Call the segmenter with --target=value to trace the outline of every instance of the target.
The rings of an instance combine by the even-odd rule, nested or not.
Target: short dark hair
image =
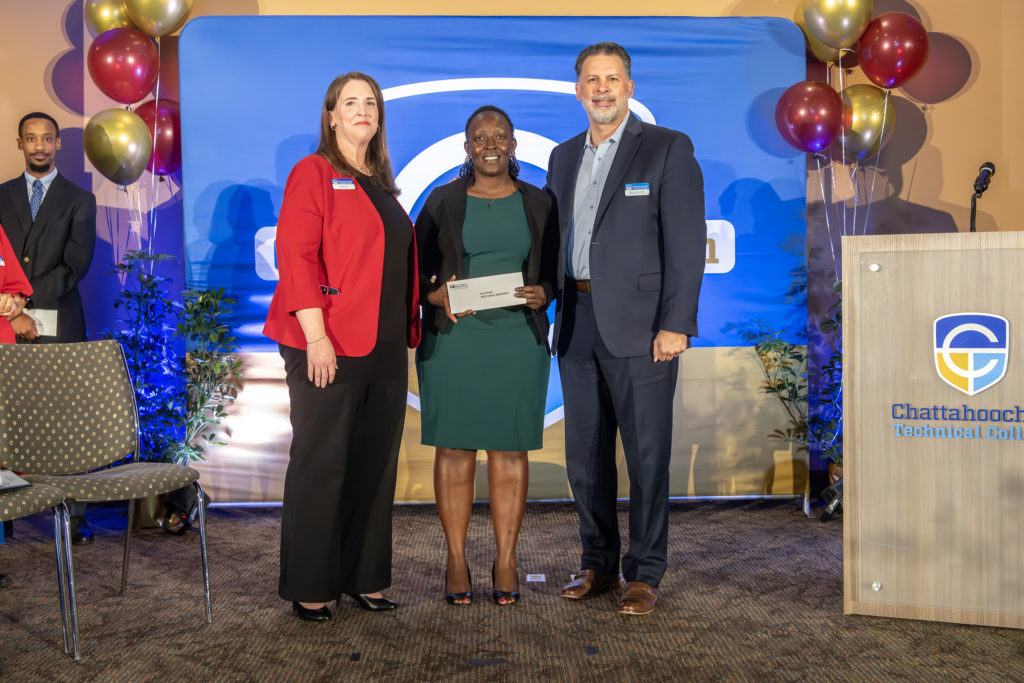
[[[468,141],[470,124],[476,116],[486,113],[493,113],[498,115],[505,119],[509,127],[509,133],[514,138],[515,131],[514,126],[508,113],[496,106],[492,105],[483,105],[473,112],[466,121],[465,130],[465,134]],[[459,178],[467,178],[470,183],[474,182],[475,174],[475,170],[471,156],[467,155],[467,159],[459,170]],[[520,169],[519,163],[513,152],[509,160],[508,173],[513,180],[517,180]]]
[[[622,61],[627,79],[631,77],[631,59],[627,51],[619,44],[612,42],[601,42],[589,46],[583,49],[579,54],[575,63],[575,70],[578,81],[581,74],[584,61],[589,57],[595,55],[611,55],[619,57]]]
[[[24,124],[29,120],[34,119],[42,119],[50,121],[54,126],[56,133],[55,137],[60,137],[60,130],[59,125],[55,119],[48,114],[41,112],[32,112],[22,117],[18,125],[18,137],[21,138]]]

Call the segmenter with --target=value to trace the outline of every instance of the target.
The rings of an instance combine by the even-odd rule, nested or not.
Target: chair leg
[[[56,565],[58,582],[60,612],[62,623],[62,630],[64,653],[71,654],[71,641],[69,629],[68,608],[66,601],[66,571],[63,541],[62,515],[59,504],[53,508],[53,527]]]
[[[197,491],[199,528],[204,587],[205,595],[206,619],[208,623],[212,623],[212,616],[210,586],[208,568],[205,524],[206,520],[204,500],[204,493],[202,488],[197,480],[194,484]]]
[[[127,526],[125,534],[125,538],[120,594],[124,595],[127,585],[127,577],[129,562],[129,555],[132,529],[134,524],[135,500],[128,500],[128,507]]]
[[[76,598],[70,537],[69,519],[70,515],[66,505],[63,501],[60,506],[62,519],[61,523],[62,539],[65,557],[67,589],[68,602],[70,606],[73,657],[75,661],[80,660],[79,639]]]

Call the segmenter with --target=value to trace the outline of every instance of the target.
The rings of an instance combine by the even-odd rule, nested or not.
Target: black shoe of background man
[[[93,540],[93,533],[83,516],[70,516],[69,525],[70,537],[72,545],[83,545],[90,544]]]
[[[13,579],[8,575],[4,574],[0,574],[0,588],[7,587],[13,583]]]

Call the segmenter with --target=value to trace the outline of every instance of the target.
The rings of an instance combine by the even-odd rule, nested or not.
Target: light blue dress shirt
[[[593,145],[588,131],[576,180],[573,212],[568,245],[570,257],[567,261],[567,275],[577,280],[590,280],[589,260],[591,240],[596,220],[597,210],[610,168],[619,147],[618,143],[629,118],[628,113],[610,137],[597,146]]]
[[[43,190],[43,201],[45,201],[45,197],[52,182],[55,178],[58,172],[55,166],[51,171],[44,176],[38,179],[42,182]],[[34,183],[37,179],[34,175],[33,177],[27,170],[23,173],[27,183],[27,191],[29,200],[30,202]]]

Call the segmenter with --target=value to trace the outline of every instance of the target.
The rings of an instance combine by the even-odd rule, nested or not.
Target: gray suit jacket
[[[650,356],[656,333],[661,329],[696,336],[698,300],[704,269],[706,246],[703,181],[690,139],[680,132],[645,123],[630,114],[601,195],[589,250],[592,295],[597,327],[607,348],[618,357]],[[568,240],[572,221],[576,177],[587,136],[586,131],[553,149],[548,166],[547,188],[556,200],[559,218],[560,243],[557,270],[558,297],[553,344],[557,350],[563,304]],[[626,196],[625,185],[648,183],[648,193]]]
[[[31,217],[25,178],[22,174],[0,186],[0,220],[22,267],[33,288],[33,307],[58,310],[58,337],[39,338],[43,341],[76,342],[87,339],[81,299],[77,286],[88,270],[93,254],[96,236],[96,201],[93,194],[80,188],[58,173],[48,190],[34,222]]]

